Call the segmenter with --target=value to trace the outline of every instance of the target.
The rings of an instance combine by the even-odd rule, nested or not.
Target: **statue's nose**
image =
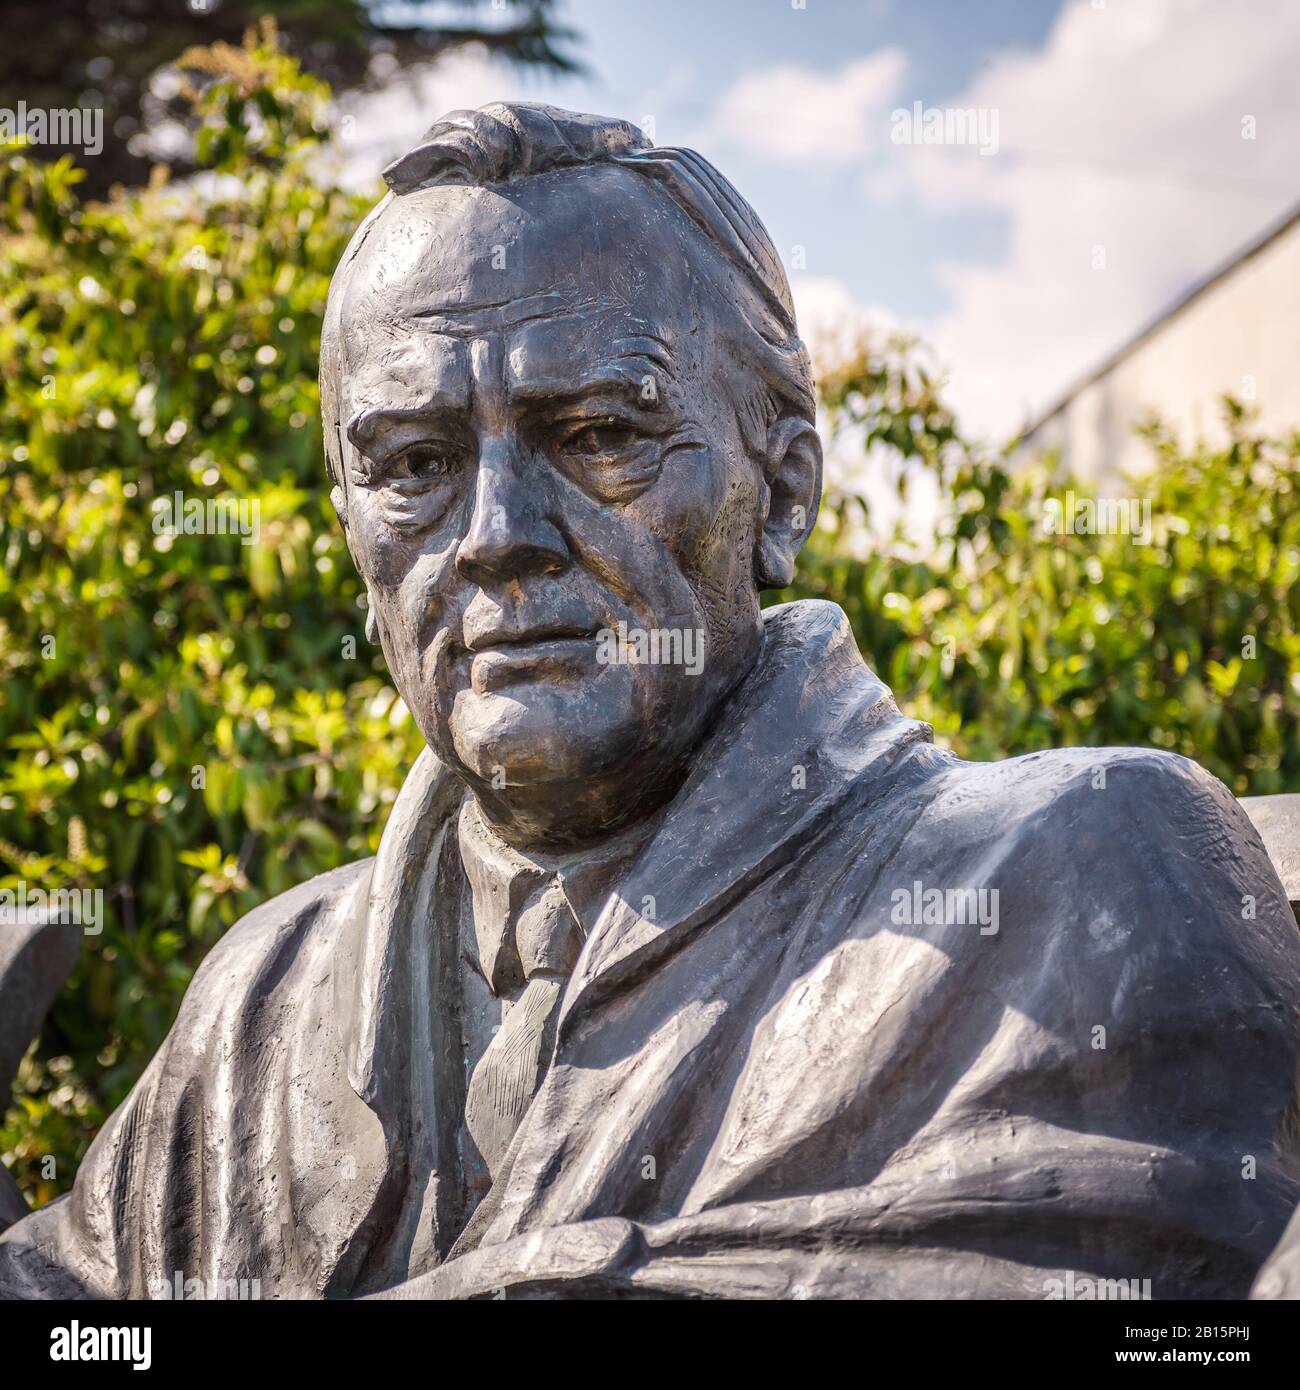
[[[565,568],[571,555],[560,531],[547,516],[547,492],[543,483],[522,466],[514,450],[507,445],[481,452],[476,480],[474,502],[469,527],[456,552],[456,566],[462,577],[479,584],[521,577],[531,574],[557,572]]]

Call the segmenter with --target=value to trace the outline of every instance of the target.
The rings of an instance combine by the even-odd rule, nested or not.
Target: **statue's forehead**
[[[686,345],[693,341],[699,298],[689,290],[698,232],[677,208],[643,177],[616,169],[583,169],[498,188],[454,187],[430,189],[393,200],[368,235],[349,274],[340,327],[348,397],[356,407],[379,407],[405,394],[427,391],[433,379],[452,399],[465,395],[472,342],[488,339],[498,348],[506,385],[537,386],[612,364],[639,374],[679,374]]]
[[[495,187],[440,186],[393,199],[374,223],[348,272],[342,314],[344,330],[379,329],[411,321],[424,322],[521,306],[520,312],[582,312],[607,303],[656,318],[687,300],[688,270],[699,252],[700,233],[663,193],[644,177],[619,168],[598,166],[550,174]]]
[[[407,322],[400,330],[374,338],[350,337],[343,342],[347,366],[345,392],[353,410],[413,407],[434,396],[449,404],[464,404],[470,396],[474,343],[492,339],[501,349],[492,356],[500,365],[501,382],[509,390],[562,390],[580,378],[606,382],[617,376],[642,382],[649,374],[665,389],[683,374],[683,334],[625,305],[597,303],[547,312],[544,300],[503,305],[503,313],[476,312]],[[541,311],[514,318],[510,311]]]

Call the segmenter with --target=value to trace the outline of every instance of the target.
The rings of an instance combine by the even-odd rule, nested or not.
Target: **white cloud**
[[[787,65],[744,76],[720,96],[706,139],[761,156],[852,170],[875,216],[943,219],[955,242],[991,216],[1006,229],[998,254],[977,260],[959,248],[930,269],[947,293],[951,307],[918,326],[951,370],[950,395],[968,428],[993,435],[1008,434],[1121,344],[1181,293],[1280,216],[1300,193],[1293,152],[1300,147],[1300,104],[1293,99],[1300,56],[1300,7],[1257,0],[1146,0],[1129,4],[1071,0],[1040,48],[1007,50],[983,65],[965,90],[926,105],[997,113],[999,154],[984,156],[975,146],[895,145],[889,139],[889,108],[913,104],[906,59],[897,49],[881,50],[829,74]],[[1242,139],[1244,118],[1255,120],[1256,139]],[[860,215],[844,192],[845,214]],[[1092,269],[1100,247],[1106,268]]]
[[[893,152],[916,192],[934,208],[987,209],[1005,216],[1009,232],[1006,252],[996,263],[981,265],[954,259],[939,268],[953,306],[927,329],[952,372],[951,395],[967,426],[999,434],[1013,429],[1144,325],[1182,291],[1275,219],[1300,191],[1293,169],[1300,128],[1294,76],[1300,52],[1300,6],[1225,6],[1214,0],[1146,0],[1140,5],[1068,5],[1039,52],[1011,52],[995,59],[951,105],[999,111],[1002,155],[984,159],[971,149],[913,147]],[[1257,139],[1241,138],[1246,116],[1255,117]]]
[[[732,144],[789,160],[850,158],[865,154],[888,139],[887,111],[900,89],[907,63],[902,51],[889,47],[848,63],[837,73],[828,74],[790,66],[772,68],[740,77],[720,98],[710,127],[700,138],[703,147]]]

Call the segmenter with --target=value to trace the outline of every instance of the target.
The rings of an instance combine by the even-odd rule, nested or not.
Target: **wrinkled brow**
[[[422,399],[410,402],[379,403],[362,407],[351,416],[346,425],[347,438],[355,447],[365,450],[389,425],[425,420],[437,415],[452,415],[464,412],[468,404],[467,397],[463,392],[454,390],[434,390]]]
[[[640,405],[655,405],[663,398],[661,388],[648,398],[644,392],[646,377],[654,379],[659,387],[676,379],[676,365],[668,343],[657,335],[645,334],[616,339],[613,345],[616,351],[613,357],[576,376],[567,364],[552,371],[539,370],[535,360],[526,359],[526,373],[512,375],[509,388],[512,399],[524,402],[581,397],[611,390],[621,394],[634,393]]]
[[[507,384],[510,400],[523,405],[557,404],[612,393],[638,408],[653,410],[664,402],[663,386],[676,380],[676,365],[668,342],[651,332],[615,339],[615,356],[576,376],[569,362],[558,362],[553,370],[541,370],[531,354],[526,377],[512,376]],[[430,420],[436,416],[464,415],[470,409],[470,400],[460,383],[449,383],[419,400],[370,404],[353,413],[346,426],[346,436],[355,447],[366,451],[388,427]],[[648,397],[645,390],[646,378],[654,379],[657,389]]]
[[[566,376],[562,378],[536,378],[511,384],[510,393],[511,400],[524,404],[568,401],[596,396],[614,394],[641,406],[652,408],[663,400],[663,390],[657,389],[647,396],[645,386],[647,376],[658,381],[661,374],[645,371],[643,358],[643,370],[638,370],[631,361],[610,364],[576,378]]]

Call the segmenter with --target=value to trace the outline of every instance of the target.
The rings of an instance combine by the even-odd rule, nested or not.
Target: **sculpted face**
[[[678,209],[635,173],[595,165],[492,187],[437,186],[390,201],[362,243],[340,310],[339,416],[345,435],[345,488],[334,491],[391,671],[424,736],[441,759],[464,776],[504,833],[519,843],[580,842],[629,821],[671,794],[713,712],[753,663],[761,633],[755,563],[773,498],[762,467],[744,450],[735,405],[749,384],[723,334],[708,326],[732,312],[719,296],[717,258]],[[609,632],[682,634],[653,640],[668,662],[621,661]]]

